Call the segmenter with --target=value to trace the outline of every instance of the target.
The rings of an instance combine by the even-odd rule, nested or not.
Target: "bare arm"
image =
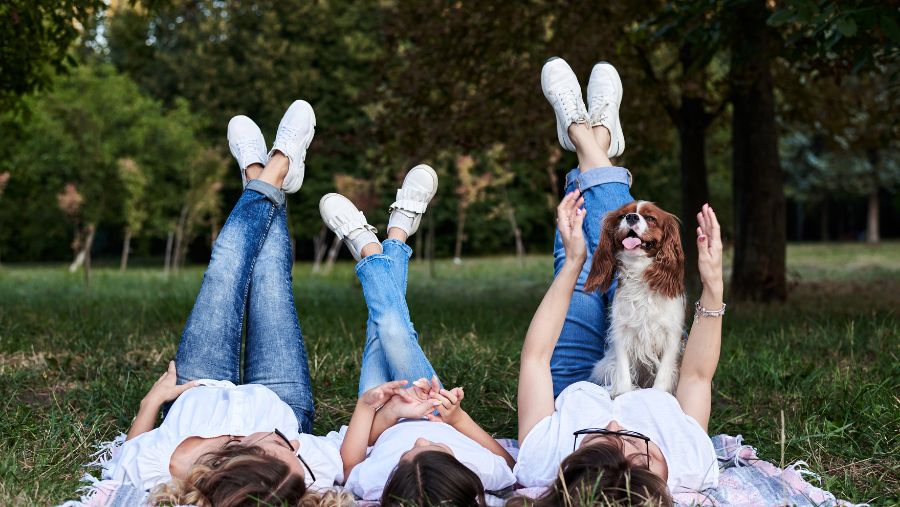
[[[402,386],[408,382],[404,380],[388,382],[367,391],[361,395],[356,405],[341,446],[340,453],[343,465],[344,478],[345,482],[354,467],[366,458],[366,454],[376,417],[376,412],[381,408],[396,394],[402,393]],[[382,426],[382,431],[390,426]]]
[[[711,408],[711,393],[712,381],[719,360],[722,332],[722,317],[699,317],[694,320],[682,361],[676,397],[683,411],[695,419],[707,431]],[[712,208],[705,204],[698,216],[697,240],[698,248],[698,266],[703,286],[700,305],[709,310],[719,310],[723,305],[722,244],[719,224]]]
[[[130,440],[135,437],[152,430],[155,426],[157,416],[163,403],[174,400],[184,392],[189,389],[199,385],[198,381],[191,381],[184,384],[177,385],[177,373],[174,361],[170,361],[166,372],[161,375],[141,402],[139,410],[126,436],[126,440]]]
[[[521,443],[536,424],[555,411],[550,361],[565,320],[577,280],[586,259],[586,248],[582,228],[585,213],[581,208],[583,200],[577,190],[564,198],[557,209],[558,226],[566,251],[565,263],[548,290],[535,313],[526,335],[521,355],[518,391],[518,438]]]

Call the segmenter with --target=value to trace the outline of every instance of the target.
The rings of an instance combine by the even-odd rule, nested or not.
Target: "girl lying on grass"
[[[602,215],[632,200],[628,188],[631,176],[623,168],[613,167],[608,157],[620,155],[623,145],[618,113],[622,89],[614,68],[604,62],[595,67],[588,90],[591,113],[583,105],[577,79],[565,62],[557,58],[546,63],[541,81],[555,109],[561,142],[575,147],[581,167],[569,175],[567,194],[557,209],[558,228],[555,279],[532,319],[522,351],[518,393],[518,412],[520,451],[514,473],[524,487],[550,487],[544,496],[529,503],[537,506],[594,505],[596,501],[629,505],[672,505],[670,490],[702,490],[717,485],[718,469],[714,448],[706,433],[710,413],[711,383],[719,358],[723,310],[722,249],[719,225],[714,211],[706,204],[697,216],[698,264],[703,290],[683,358],[675,397],[661,390],[644,389],[628,392],[612,399],[605,388],[586,381],[596,360],[602,357],[605,338],[605,309],[613,295],[582,292],[587,276],[587,258],[598,246]]]
[[[429,166],[419,165],[407,174],[393,206],[388,225],[388,238],[381,244],[364,216],[348,199],[338,194],[328,194],[320,201],[320,211],[325,224],[345,242],[358,263],[356,268],[368,309],[367,338],[362,360],[358,401],[340,448],[346,488],[364,500],[380,500],[382,505],[484,505],[485,490],[501,490],[514,484],[511,456],[462,409],[463,388],[443,389],[419,344],[417,334],[410,319],[406,298],[408,265],[412,250],[405,242],[417,229],[427,205],[438,189],[437,175]]]
[[[284,194],[298,191],[302,182],[305,154],[313,135],[315,119],[310,105],[296,100],[282,119],[272,150],[268,154],[261,131],[248,117],[234,117],[228,127],[228,141],[241,169],[245,189],[218,236],[203,282],[179,344],[176,358],[144,398],[125,442],[104,468],[104,478],[129,482],[142,490],[151,490],[151,503],[171,505],[186,504],[200,506],[279,505],[317,505],[324,496],[308,490],[331,487],[341,475],[338,434],[320,438],[309,434],[313,425],[314,410],[306,351],[295,309],[292,285],[292,257]],[[160,427],[153,429],[160,407],[174,400]],[[243,367],[241,371],[242,323],[246,310],[248,317]],[[339,503],[341,495],[332,492],[324,494]]]

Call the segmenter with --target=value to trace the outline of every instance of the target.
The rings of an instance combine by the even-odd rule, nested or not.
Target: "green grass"
[[[785,422],[784,463],[804,460],[823,477],[823,486],[843,498],[883,505],[899,502],[900,466],[897,459],[900,428],[898,310],[900,306],[900,243],[872,247],[840,244],[791,246],[788,263],[793,289],[788,304],[729,306],[720,367],[716,378],[711,432],[741,434],[766,460],[781,462],[781,412]],[[72,497],[93,445],[127,428],[141,397],[175,352],[180,332],[199,285],[203,269],[193,268],[166,280],[158,270],[97,271],[90,292],[82,287],[80,275],[70,275],[61,267],[2,268],[0,274],[0,504],[51,504]],[[473,259],[460,266],[439,262],[431,279],[426,265],[413,265],[409,293],[411,312],[427,353],[448,383],[465,385],[469,411],[489,430],[503,436],[515,436],[515,384],[520,343],[532,313],[550,280],[550,258],[530,257],[521,265],[509,258]],[[298,307],[307,345],[318,407],[317,433],[346,424],[353,406],[367,311],[350,264],[341,264],[327,277],[311,275],[308,264],[294,270]]]

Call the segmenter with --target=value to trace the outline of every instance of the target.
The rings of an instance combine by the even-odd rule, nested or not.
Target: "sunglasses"
[[[274,429],[274,434],[283,440],[287,445],[295,454],[302,464],[308,473],[312,483],[316,483],[316,478],[312,470],[307,463],[302,457],[294,448],[289,439],[281,432],[278,429]]]
[[[638,432],[626,430],[610,430],[603,428],[588,428],[580,430],[574,432],[573,453],[577,448],[578,436],[583,435],[597,434],[600,435],[611,435],[621,437],[629,437],[643,440],[646,446],[646,451],[647,465],[649,468],[650,462],[650,450],[649,446],[650,442],[650,438]]]

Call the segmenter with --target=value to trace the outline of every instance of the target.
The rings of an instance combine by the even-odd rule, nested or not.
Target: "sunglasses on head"
[[[295,454],[302,464],[308,473],[312,483],[316,482],[315,476],[312,470],[307,463],[299,453],[294,448],[289,439],[281,432],[277,429],[274,429],[274,434],[281,438]]]
[[[573,452],[577,449],[578,437],[581,435],[589,435],[593,434],[602,435],[608,435],[620,437],[628,437],[635,438],[645,441],[646,449],[647,467],[650,463],[650,450],[649,446],[650,442],[650,438],[638,432],[627,430],[610,430],[603,428],[588,428],[573,432],[574,439],[573,446]]]

